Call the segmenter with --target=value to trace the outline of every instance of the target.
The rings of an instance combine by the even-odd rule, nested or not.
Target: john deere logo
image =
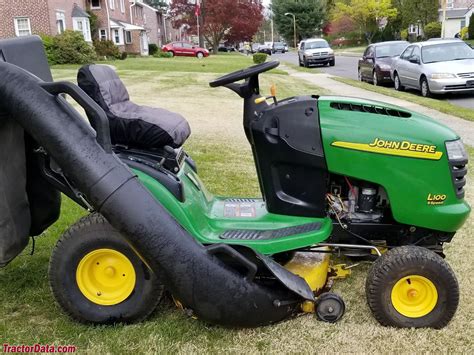
[[[442,156],[442,152],[436,150],[436,146],[410,142],[411,141],[397,141],[385,140],[380,138],[376,138],[370,143],[358,143],[338,141],[332,143],[332,146],[381,154],[400,156],[414,158],[434,160],[439,160]]]
[[[443,194],[433,194],[429,193],[427,199],[428,206],[429,205],[440,205],[444,203],[447,197],[447,195]]]

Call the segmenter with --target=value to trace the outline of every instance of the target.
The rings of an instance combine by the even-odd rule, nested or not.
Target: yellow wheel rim
[[[404,316],[411,318],[419,318],[427,315],[435,308],[438,298],[438,294],[435,284],[425,277],[417,275],[409,275],[399,280],[394,286],[391,293],[391,300],[395,310]]]
[[[79,288],[83,295],[89,300],[97,304],[107,306],[119,304],[128,298],[134,289],[136,281],[136,277],[135,270],[130,260],[124,254],[112,249],[98,249],[86,254],[80,261],[76,273],[76,281]]]

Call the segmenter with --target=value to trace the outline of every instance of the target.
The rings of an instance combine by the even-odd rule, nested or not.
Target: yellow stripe
[[[439,160],[442,156],[442,152],[438,151],[434,153],[420,152],[413,151],[407,150],[386,148],[380,147],[373,147],[368,144],[360,143],[356,143],[337,141],[332,143],[332,146],[346,148],[350,149],[381,154],[398,156],[414,158],[434,160]]]

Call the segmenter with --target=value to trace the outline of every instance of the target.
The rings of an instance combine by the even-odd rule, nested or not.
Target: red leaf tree
[[[224,40],[235,43],[241,41],[250,41],[261,25],[263,20],[263,8],[261,0],[201,0],[201,16],[200,20],[202,33],[216,53],[220,42]],[[170,12],[173,19],[173,26],[179,27],[186,23],[192,33],[197,33],[197,23],[195,15],[195,4],[187,0],[172,0],[170,7]]]

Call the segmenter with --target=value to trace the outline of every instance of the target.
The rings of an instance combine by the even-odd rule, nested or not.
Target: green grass
[[[106,61],[98,62],[100,64],[107,64],[115,66],[119,70],[147,71],[168,72],[188,72],[211,73],[228,73],[253,65],[252,56],[246,56],[235,53],[229,54],[210,55],[209,57],[200,59],[193,57],[156,58],[152,57],[147,57],[129,58],[125,60]],[[79,65],[55,65],[53,69],[77,69]],[[273,73],[285,75],[286,72],[279,70],[274,70]]]
[[[365,301],[364,284],[368,266],[364,264],[356,268],[350,278],[336,283],[334,290],[343,296],[347,307],[346,314],[338,324],[320,323],[310,314],[270,326],[255,329],[233,330],[209,325],[187,317],[167,299],[148,321],[135,325],[95,326],[82,325],[70,320],[55,303],[48,286],[47,273],[48,258],[60,234],[86,212],[64,197],[61,218],[41,236],[37,238],[35,255],[29,256],[30,247],[4,269],[0,269],[0,343],[21,344],[48,343],[76,345],[81,353],[99,354],[144,353],[314,353],[318,352],[333,353],[383,353],[390,351],[400,353],[471,352],[474,347],[472,316],[474,312],[474,265],[471,260],[474,247],[474,221],[472,216],[446,248],[447,259],[458,275],[461,291],[461,302],[457,314],[448,327],[440,331],[428,329],[395,329],[381,327],[372,317]],[[212,192],[223,195],[258,196],[259,192],[255,169],[250,149],[242,130],[242,100],[227,89],[210,89],[207,84],[217,73],[160,73],[156,75],[153,71],[122,69],[118,72],[125,82],[133,99],[142,104],[157,105],[180,112],[190,121],[193,132],[185,148],[197,162],[200,175]],[[266,93],[273,82],[277,85],[280,97],[302,94],[325,93],[322,89],[302,82],[289,76],[262,74],[262,91]],[[474,168],[470,166],[466,198],[470,203],[474,203]],[[76,72],[72,69],[53,70],[55,79],[74,80]],[[470,149],[470,157],[474,160],[474,150]]]
[[[426,107],[470,121],[474,121],[474,110],[454,105],[444,100],[433,98],[425,98],[409,92],[401,92],[397,91],[392,88],[377,86],[368,83],[346,78],[338,77],[333,77],[334,80],[350,85],[370,91],[412,102]]]

